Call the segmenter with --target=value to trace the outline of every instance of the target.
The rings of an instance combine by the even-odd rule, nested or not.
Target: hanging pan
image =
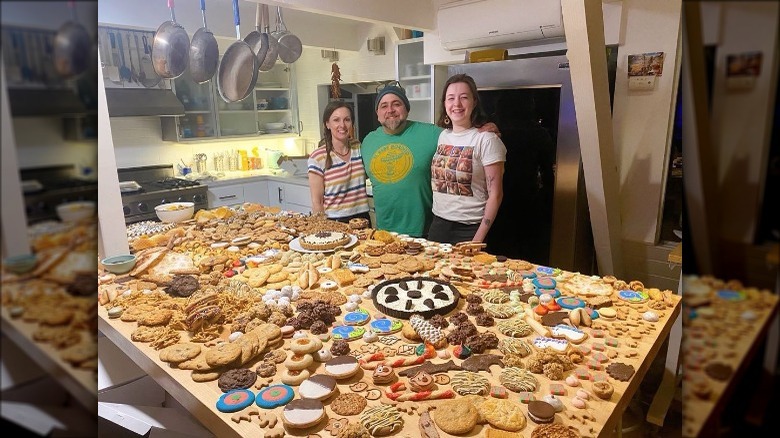
[[[277,6],[277,24],[276,31],[272,35],[278,40],[278,57],[284,62],[290,64],[298,60],[302,52],[302,45],[300,39],[295,35],[288,31],[283,21],[281,8]]]
[[[257,80],[259,67],[257,57],[248,44],[240,38],[240,21],[238,0],[232,0],[237,39],[225,52],[220,63],[218,73],[218,91],[223,100],[227,102],[236,102],[248,97],[253,90]]]
[[[278,57],[278,43],[276,38],[270,33],[270,25],[269,10],[267,5],[263,5],[263,16],[264,34],[267,35],[268,41],[268,49],[265,57],[259,67],[261,71],[269,71],[275,64]]]
[[[261,6],[258,2],[256,9],[256,19],[255,30],[249,33],[243,40],[250,46],[257,56],[259,65],[262,65],[268,52],[269,43],[268,34],[262,32],[261,25]]]
[[[219,51],[218,44],[214,35],[207,27],[205,9],[206,11],[205,0],[200,0],[200,4],[203,22],[203,27],[197,30],[192,39],[189,51],[189,65],[192,78],[196,83],[204,83],[210,80],[214,75],[217,69],[219,60]]]
[[[81,74],[88,68],[91,62],[97,63],[92,58],[93,54],[93,39],[85,28],[78,21],[76,17],[76,8],[73,1],[69,1],[69,6],[71,10],[72,20],[64,24],[58,31],[54,40],[54,63],[57,73],[64,78],[72,78]]]
[[[168,6],[171,12],[171,20],[165,22],[160,25],[155,34],[152,46],[152,62],[155,72],[161,77],[167,79],[171,79],[179,77],[187,68],[189,60],[190,39],[184,28],[175,21],[174,0],[168,0]]]

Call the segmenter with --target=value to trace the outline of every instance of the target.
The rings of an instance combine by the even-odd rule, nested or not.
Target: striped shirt
[[[326,154],[324,145],[312,152],[308,160],[308,171],[324,177],[324,208],[327,218],[342,218],[370,211],[366,191],[366,175],[360,150],[360,144],[357,140],[350,143],[351,150],[350,159],[346,161],[333,152],[331,154],[332,164],[330,168],[325,171]]]

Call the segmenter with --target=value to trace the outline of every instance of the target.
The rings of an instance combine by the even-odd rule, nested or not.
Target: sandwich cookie
[[[337,389],[335,378],[322,374],[315,374],[302,382],[299,388],[299,394],[301,398],[309,399],[324,400],[331,396]]]
[[[528,414],[531,420],[538,424],[552,423],[554,419],[555,409],[551,404],[543,401],[533,401],[528,404]]]

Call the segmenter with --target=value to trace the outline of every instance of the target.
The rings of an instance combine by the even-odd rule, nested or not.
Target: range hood
[[[22,88],[8,87],[8,96],[12,117],[30,117],[53,116],[67,117],[68,116],[80,116],[89,112],[77,94],[72,89],[66,88],[57,89],[53,88]]]
[[[106,88],[106,96],[109,116],[114,117],[145,116],[182,116],[185,112],[184,106],[170,89],[126,88]]]

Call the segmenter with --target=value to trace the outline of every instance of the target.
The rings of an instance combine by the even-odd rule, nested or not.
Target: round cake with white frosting
[[[437,314],[443,315],[453,310],[457,306],[460,296],[458,290],[449,283],[432,278],[424,277],[407,277],[399,279],[388,280],[378,284],[373,290],[372,295],[376,309],[387,315],[397,318],[408,319],[414,314],[418,314],[427,319]]]
[[[332,250],[338,247],[346,245],[350,242],[350,235],[342,232],[334,231],[321,231],[316,233],[303,236],[299,238],[300,245],[303,249],[315,251],[323,251]]]

